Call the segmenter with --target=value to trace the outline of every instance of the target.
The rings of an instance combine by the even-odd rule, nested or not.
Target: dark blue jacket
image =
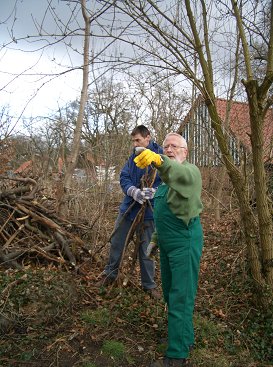
[[[147,169],[141,169],[137,167],[133,160],[137,156],[133,153],[129,158],[127,162],[122,169],[120,175],[120,184],[125,196],[120,206],[120,212],[124,214],[134,200],[132,197],[127,195],[128,188],[132,186],[141,187],[141,179],[144,179],[144,175],[147,173]],[[137,201],[135,203],[130,211],[127,215],[131,220],[134,220],[141,206]],[[157,153],[163,154],[162,148],[155,142],[151,141],[147,147],[149,149]],[[147,204],[144,220],[153,220],[153,215],[152,211]],[[153,185],[154,188],[157,188],[162,181],[156,173],[156,178]],[[151,174],[151,168],[149,165],[148,170],[148,175]],[[153,207],[154,203],[154,200],[150,200]],[[143,181],[143,187],[147,186]]]

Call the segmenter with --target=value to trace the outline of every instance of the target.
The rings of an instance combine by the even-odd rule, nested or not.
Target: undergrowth
[[[84,274],[70,273],[53,266],[29,266],[21,270],[1,270],[0,275],[0,365],[4,367],[24,366],[28,363],[35,367],[57,366],[62,367],[126,367],[130,366],[147,367],[153,359],[162,357],[166,349],[167,327],[167,314],[163,300],[155,301],[142,291],[136,281],[125,288],[115,284],[110,287],[95,288],[94,284],[102,269],[89,266]],[[252,300],[252,287],[246,271],[245,263],[241,255],[241,244],[231,243],[230,237],[223,235],[224,229],[220,227],[221,237],[214,227],[207,231],[207,238],[201,265],[199,290],[197,295],[194,322],[196,336],[195,347],[191,355],[193,361],[199,367],[264,367],[273,365],[273,310],[269,307],[266,313],[254,306]],[[133,279],[139,279],[139,270],[137,269]],[[227,231],[232,237],[232,229],[226,225]]]

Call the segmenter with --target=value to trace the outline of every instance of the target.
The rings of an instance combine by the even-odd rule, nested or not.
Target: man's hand
[[[158,248],[156,244],[157,243],[151,242],[150,242],[147,248],[146,255],[151,259],[153,259],[155,256],[157,252]]]
[[[154,152],[149,149],[146,149],[136,157],[135,156],[134,161],[139,168],[143,169],[150,165],[152,163],[159,167],[162,163],[162,160],[160,155]]]
[[[143,196],[146,195],[138,188],[134,186],[131,186],[127,191],[127,195],[130,196],[136,201],[141,204],[143,204],[146,200],[147,199]]]
[[[143,195],[144,193],[144,197],[146,200],[150,200],[153,199],[156,189],[152,188],[144,187],[142,191]]]

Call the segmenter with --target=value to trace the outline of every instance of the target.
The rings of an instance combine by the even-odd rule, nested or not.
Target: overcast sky
[[[47,9],[48,0],[0,0],[0,40],[1,44],[0,55],[0,89],[1,107],[8,104],[12,114],[19,115],[27,105],[23,116],[30,116],[47,115],[64,105],[67,101],[79,98],[82,79],[81,71],[77,70],[69,73],[61,77],[55,78],[53,74],[57,74],[82,63],[82,57],[76,53],[69,50],[63,45],[57,44],[46,49],[42,49],[49,39],[45,39],[41,42],[31,36],[38,34],[38,25],[42,24],[47,32],[52,34],[59,32],[51,14]],[[53,0],[57,14],[63,19],[64,25],[72,14],[65,2]],[[78,50],[82,50],[82,40],[78,39],[76,42]],[[80,26],[74,23],[75,28]],[[81,22],[81,16],[77,17]],[[26,41],[25,36],[30,37]],[[12,42],[13,36],[16,42]]]
[[[68,102],[79,98],[82,81],[82,72],[78,68],[82,66],[83,60],[82,54],[83,44],[83,21],[79,1],[49,0],[0,0],[0,92],[1,106],[9,103],[11,112],[18,115],[23,111],[24,116],[30,117],[45,116],[54,113]],[[103,23],[104,31],[93,22],[91,26],[92,37],[90,49],[96,57],[95,62],[96,72],[102,74],[107,66],[103,61],[100,51],[107,49],[109,66],[113,69],[113,59],[120,59],[121,65],[128,67],[127,61],[132,57],[127,41],[134,42],[134,37],[139,38],[142,47],[134,50],[141,63],[158,66],[162,59],[166,58],[170,64],[176,65],[177,60],[167,48],[161,47],[148,35],[139,34],[139,29],[125,27],[129,20],[115,9],[98,17],[95,21]],[[222,17],[222,12],[215,14],[217,9],[212,6],[210,38],[211,42],[211,54],[214,60],[214,86],[217,93],[220,97],[226,96],[226,91],[230,81],[230,76],[232,72],[231,63],[234,58],[236,33],[232,22],[226,22],[226,18]],[[115,32],[116,39],[120,31],[126,42],[116,42],[110,48],[105,47],[114,39],[106,36],[108,28]],[[92,6],[103,7],[105,2],[93,0],[87,0],[87,7],[93,12]],[[160,53],[158,58],[145,53],[146,41],[150,49]],[[188,64],[194,63],[190,49],[187,49],[185,58],[189,58]],[[198,15],[199,23],[198,28],[202,29],[202,15]],[[60,43],[60,38],[65,32],[68,36]],[[203,75],[197,67],[196,73],[200,72],[200,79]],[[183,22],[185,29],[190,26]],[[180,68],[183,72],[183,65],[179,64]],[[186,81],[182,78],[183,87]],[[116,71],[119,79],[121,74]],[[171,0],[165,2],[170,5]],[[174,3],[170,10],[174,10]],[[192,84],[186,83],[187,87]],[[60,77],[61,72],[65,73]]]

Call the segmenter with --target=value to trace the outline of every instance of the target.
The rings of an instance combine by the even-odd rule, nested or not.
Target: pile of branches
[[[78,256],[83,250],[87,251],[82,240],[74,233],[76,225],[57,215],[53,198],[48,198],[42,194],[43,190],[36,180],[29,178],[0,176],[0,183],[6,183],[5,188],[0,191],[0,266],[13,267],[20,269],[25,261],[48,261],[71,268],[76,266]]]

